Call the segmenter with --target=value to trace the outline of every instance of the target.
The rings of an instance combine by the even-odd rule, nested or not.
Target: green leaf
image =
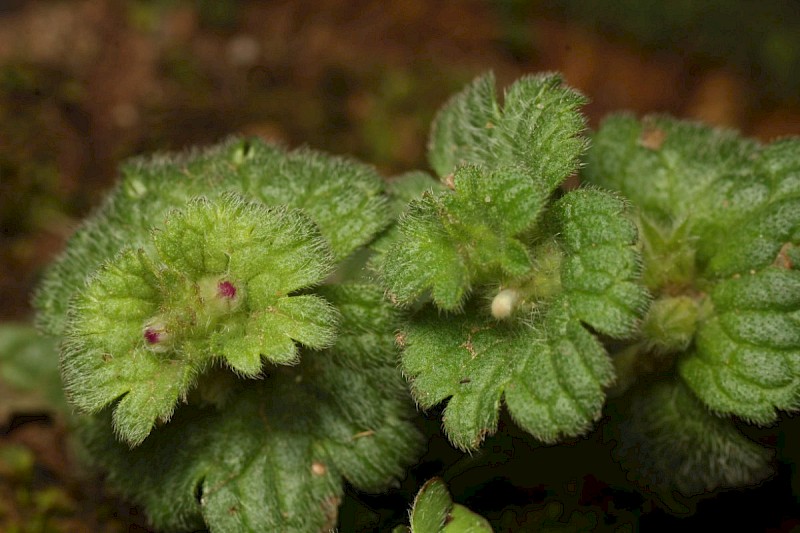
[[[546,193],[552,192],[577,166],[577,159],[586,145],[580,134],[585,126],[585,119],[577,109],[587,101],[579,93],[562,85],[561,76],[550,74],[524,77],[516,81],[506,92],[502,109],[497,102],[494,88],[495,80],[491,73],[478,78],[448,102],[439,113],[433,124],[429,145],[429,158],[431,165],[441,178],[448,176],[463,164],[475,164],[495,168],[499,166],[523,166],[527,175],[538,182]]]
[[[163,154],[130,160],[121,166],[122,180],[96,212],[88,218],[70,239],[64,254],[46,271],[35,298],[38,325],[47,333],[56,336],[64,335],[68,304],[83,288],[85,280],[102,264],[110,261],[125,248],[135,249],[152,246],[151,228],[162,225],[170,210],[184,208],[191,199],[202,196],[214,201],[220,196],[234,192],[272,207],[285,206],[302,210],[318,226],[318,230],[327,241],[336,260],[342,260],[359,247],[371,241],[390,222],[381,178],[373,168],[351,160],[306,149],[291,152],[256,139],[230,139],[212,147],[175,154]],[[188,254],[191,247],[183,246],[182,251]]]
[[[799,239],[800,217],[797,212],[800,205],[800,180],[796,177],[800,163],[800,139],[786,139],[763,147],[757,152],[750,155],[749,165],[741,168],[741,177],[726,176],[717,182],[701,208],[713,215],[699,230],[698,249],[699,261],[706,263],[705,276],[719,278],[761,269],[779,260],[786,249],[797,245]],[[792,268],[790,261],[785,267]]]
[[[460,93],[454,96],[444,105],[435,118],[431,128],[428,150],[429,163],[441,178],[448,175],[460,165],[466,163],[480,163],[494,160],[490,147],[497,132],[496,125],[501,121],[502,113],[496,100],[495,79],[493,73],[487,73],[475,79]]]
[[[449,515],[449,520],[442,530],[442,533],[492,533],[493,529],[485,518],[475,513],[465,506],[458,504],[454,504]]]
[[[426,193],[431,194],[444,190],[444,185],[425,172],[417,171],[411,171],[391,179],[387,184],[387,191],[389,198],[389,207],[393,221],[396,221],[406,213],[412,205],[412,201],[424,196]],[[372,272],[379,273],[386,254],[403,238],[397,223],[390,225],[369,247],[370,251],[374,252],[367,262],[367,269]]]
[[[464,316],[440,317],[428,311],[415,316],[406,329],[403,369],[412,378],[412,391],[418,403],[426,409],[450,397],[444,413],[444,428],[452,443],[462,449],[476,448],[486,435],[495,431],[501,401],[504,397],[511,415],[522,428],[547,443],[583,433],[598,418],[605,398],[604,390],[615,378],[607,353],[587,328],[619,339],[634,334],[647,303],[647,293],[639,284],[640,260],[636,245],[636,227],[626,215],[624,202],[613,195],[588,188],[567,193],[546,212],[538,232],[555,237],[542,238],[531,254],[536,259],[529,273],[509,288],[499,292],[492,303],[493,320],[485,316],[480,308],[468,307]],[[507,296],[509,311],[500,300]],[[434,302],[438,302],[434,286]]]
[[[348,283],[324,286],[319,289],[320,294],[338,310],[341,316],[337,338],[328,351],[341,365],[357,370],[378,364],[395,363],[397,359],[397,348],[395,342],[395,333],[400,327],[400,311],[384,298],[384,292],[378,285],[358,283]]]
[[[336,260],[342,260],[358,248],[370,242],[390,221],[384,190],[383,180],[374,168],[347,158],[331,156],[317,151],[305,148],[293,151],[279,158],[272,156],[273,148],[257,141],[250,141],[247,157],[236,171],[236,177],[240,182],[238,190],[259,200],[267,205],[286,205],[302,209],[319,226],[321,234],[329,242]]]
[[[4,426],[8,424],[15,413],[30,413],[53,412],[57,414],[67,414],[68,409],[61,386],[61,381],[59,373],[57,344],[51,339],[41,335],[30,325],[5,323],[0,325],[0,425]]]
[[[445,484],[440,478],[433,478],[425,483],[416,496],[410,514],[410,533],[491,533],[492,529],[487,520],[460,504],[454,504]]]
[[[618,114],[606,118],[592,140],[582,175],[590,182],[610,190],[620,191],[650,218],[663,222],[680,222],[689,217],[694,225],[705,223],[711,213],[699,207],[722,179],[738,180],[744,175],[757,145],[753,142],[742,139],[733,131],[717,130],[695,123],[681,121],[667,117],[649,116],[640,121],[630,114]]]
[[[644,248],[644,279],[659,299],[681,297],[693,300],[697,310],[696,325],[686,324],[694,338],[681,340],[687,349],[679,356],[679,372],[694,393],[715,412],[736,415],[754,423],[767,424],[777,419],[776,410],[800,409],[800,293],[797,246],[800,241],[800,141],[788,138],[765,147],[727,132],[662,117],[649,117],[640,122],[629,116],[618,116],[606,121],[596,136],[587,160],[586,177],[595,184],[618,189],[637,204]],[[649,327],[643,331],[646,347],[670,344],[667,338],[647,338],[669,335],[669,330]]]
[[[441,479],[435,478],[426,482],[420,490],[415,498],[410,515],[410,524],[412,533],[438,533],[444,527],[449,512],[453,505],[452,500],[445,484]]]
[[[678,381],[662,381],[656,384],[636,389],[630,401],[630,410],[620,428],[619,443],[614,453],[629,471],[629,476],[651,491],[668,494],[675,489],[686,497],[709,492],[719,488],[733,488],[751,485],[763,480],[772,473],[771,452],[742,435],[732,421],[714,416],[702,405],[686,387]]]
[[[778,417],[774,409],[795,410],[800,408],[800,271],[768,267],[762,271],[718,282],[709,296],[715,309],[699,325],[694,346],[679,363],[680,373],[695,393],[715,412],[734,414],[752,422],[768,425]]]
[[[380,272],[394,302],[409,304],[430,289],[435,303],[443,309],[456,309],[462,304],[473,283],[496,271],[512,276],[519,276],[527,272],[531,265],[526,247],[515,236],[534,224],[545,200],[543,193],[516,168],[504,168],[489,172],[473,165],[458,168],[454,180],[454,190],[437,193],[425,193],[420,200],[413,201],[400,221],[399,236],[383,259]]]
[[[504,396],[511,415],[521,427],[542,441],[553,442],[561,437],[581,434],[599,417],[605,396],[602,388],[613,381],[613,367],[600,343],[567,313],[565,301],[559,300],[541,321],[529,326],[455,316],[440,321],[430,312],[418,316],[408,327],[404,338],[403,369],[412,380],[412,392],[420,407],[429,408],[450,397],[443,418],[444,429],[452,443],[461,449],[467,450],[477,448],[485,436],[495,431],[501,402]]]
[[[616,196],[594,189],[580,189],[572,191],[556,202],[547,217],[564,253],[561,265],[560,284],[573,316],[601,333],[618,338],[629,336],[634,332],[647,305],[647,294],[640,284],[640,255],[637,249],[637,228],[627,216],[624,202]]]
[[[326,354],[307,354],[297,367],[274,367],[262,381],[241,381],[222,410],[191,405],[180,407],[170,424],[157,429],[142,445],[132,450],[110,435],[107,413],[83,419],[81,437],[93,462],[109,471],[109,481],[131,499],[142,505],[155,526],[165,531],[192,530],[207,527],[212,531],[261,531],[316,532],[334,528],[345,479],[360,490],[379,491],[401,476],[420,450],[421,439],[410,420],[413,410],[402,393],[403,381],[392,362],[357,373],[340,366]]]
[[[379,268],[383,282],[389,289],[389,296],[396,304],[409,304],[422,295],[429,288],[437,304],[444,308],[458,308],[469,289],[469,273],[463,259],[459,254],[445,228],[437,216],[440,199],[427,192],[421,199],[413,202],[401,220],[399,228],[400,235],[389,250],[384,256]]]
[[[333,342],[338,313],[327,303],[316,295],[294,295],[294,291],[322,281],[330,270],[330,255],[312,223],[298,211],[247,203],[232,195],[225,195],[213,202],[202,197],[190,203],[185,210],[171,212],[163,227],[153,232],[152,252],[127,250],[102,267],[77,297],[70,315],[62,358],[63,379],[71,402],[85,412],[96,412],[120,398],[114,413],[115,429],[133,446],[141,443],[157,421],[166,421],[201,373],[221,356],[234,371],[250,377],[261,373],[263,359],[280,365],[298,362],[296,341],[312,348],[325,348]]]
[[[613,367],[602,345],[576,321],[556,307],[550,312],[545,324],[546,346],[527,348],[531,353],[518,368],[513,380],[506,388],[505,399],[512,417],[519,426],[545,442],[554,442],[563,437],[578,435],[587,432],[591,423],[599,418],[605,399],[604,389],[614,381]]]

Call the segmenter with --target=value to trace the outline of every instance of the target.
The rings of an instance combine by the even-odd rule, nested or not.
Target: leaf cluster
[[[800,221],[800,142],[790,139],[763,146],[731,133],[663,117],[650,117],[640,121],[626,115],[609,118],[594,137],[594,146],[587,159],[586,178],[593,183],[619,190],[636,204],[638,222],[642,230],[646,281],[657,299],[686,296],[696,304],[697,317],[685,327],[693,340],[677,355],[679,374],[693,392],[716,413],[735,415],[752,422],[766,424],[776,420],[776,409],[796,410],[800,393],[800,273],[797,268]]]
[[[61,372],[70,402],[79,410],[78,425],[90,461],[109,472],[110,480],[146,509],[155,526],[169,530],[205,527],[220,531],[255,530],[310,531],[334,525],[344,479],[363,490],[378,491],[397,478],[418,452],[419,439],[402,377],[396,367],[393,335],[399,318],[375,284],[328,280],[337,267],[374,239],[389,222],[383,181],[370,166],[304,149],[291,152],[256,140],[232,140],[206,150],[137,160],[123,166],[121,182],[103,206],[73,235],[63,256],[46,273],[36,299],[41,329],[61,341]]]
[[[578,108],[585,99],[562,84],[558,75],[542,75],[519,79],[505,93],[502,105],[497,102],[492,75],[479,78],[445,105],[434,123],[429,147],[430,163],[443,180],[444,188],[426,191],[409,203],[390,242],[382,247],[377,269],[391,299],[400,306],[424,306],[409,319],[401,335],[403,370],[411,379],[413,396],[424,409],[450,398],[442,422],[451,442],[461,449],[473,449],[496,428],[502,400],[517,423],[538,438],[548,442],[584,432],[599,415],[604,399],[603,389],[615,379],[611,363],[595,332],[619,338],[631,335],[646,304],[646,295],[638,281],[640,260],[636,247],[636,229],[625,213],[626,205],[620,198],[597,189],[578,189],[559,196],[557,187],[575,170],[586,141],[581,135],[585,122]]]
[[[795,139],[780,140],[765,146],[732,133],[665,117],[646,117],[640,120],[628,115],[609,117],[594,136],[583,175],[591,183],[621,191],[636,205],[636,220],[642,236],[644,280],[655,299],[640,334],[640,341],[619,355],[620,368],[639,367],[635,372],[656,372],[664,381],[656,387],[639,388],[632,394],[632,412],[623,426],[623,456],[630,458],[630,450],[639,450],[636,461],[645,485],[674,488],[687,495],[722,487],[742,485],[763,479],[772,471],[767,451],[741,435],[730,416],[761,425],[776,422],[779,410],[795,411],[800,404],[800,277],[797,248],[800,230],[800,143]]]
[[[580,108],[586,100],[552,73],[521,78],[498,96],[491,73],[477,79],[443,106],[432,127],[428,157],[438,182],[424,172],[410,172],[386,184],[370,166],[306,149],[291,151],[255,140],[232,139],[210,149],[134,160],[123,167],[119,186],[71,239],[66,252],[46,273],[35,299],[45,347],[60,342],[61,375],[91,461],[108,471],[110,480],[145,508],[156,526],[170,530],[208,527],[216,531],[317,531],[334,527],[345,480],[360,490],[378,491],[401,475],[420,449],[403,373],[417,405],[427,410],[445,401],[442,425],[453,446],[470,452],[496,430],[503,405],[519,427],[546,444],[583,434],[599,419],[608,394],[615,396],[610,431],[619,442],[615,455],[647,489],[691,495],[761,480],[771,472],[771,453],[743,435],[736,420],[768,425],[800,405],[800,140],[762,145],[729,132],[663,117],[611,116],[588,141]],[[430,480],[419,493],[410,514],[411,532],[490,531],[485,520],[453,502],[441,480]],[[569,190],[564,181],[579,170],[585,186]],[[20,354],[39,345],[23,334]],[[14,367],[0,357],[0,372]]]

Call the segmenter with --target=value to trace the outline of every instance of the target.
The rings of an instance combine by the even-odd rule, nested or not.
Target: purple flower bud
[[[162,352],[167,351],[170,347],[171,336],[167,330],[165,323],[161,319],[155,318],[145,323],[143,330],[143,335],[147,348],[155,352]]]
[[[158,344],[158,342],[161,338],[161,333],[160,333],[152,328],[147,328],[144,332],[144,340],[146,340],[148,344]]]
[[[147,343],[153,345],[159,343],[161,338],[161,333],[155,329],[151,328],[146,328],[144,331],[144,337]]]
[[[231,299],[235,298],[237,291],[236,287],[229,281],[223,281],[218,284],[217,290],[220,297]]]

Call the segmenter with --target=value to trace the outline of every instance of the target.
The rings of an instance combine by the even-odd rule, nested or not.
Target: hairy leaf
[[[631,400],[630,411],[620,429],[620,441],[614,453],[629,471],[629,475],[649,490],[668,493],[674,489],[687,497],[723,488],[741,487],[759,482],[771,474],[770,452],[740,433],[732,421],[714,416],[698,401],[687,387],[677,381],[663,381],[654,385],[637,389]]]
[[[614,196],[597,190],[576,190],[556,202],[543,217],[542,229],[552,235],[551,242],[533,249],[537,259],[530,276],[512,291],[519,295],[518,310],[510,320],[500,321],[486,317],[472,306],[464,316],[439,317],[430,312],[419,314],[408,324],[402,366],[412,380],[412,391],[418,403],[426,409],[450,397],[444,416],[444,428],[452,442],[461,449],[473,449],[496,427],[501,400],[505,398],[510,414],[521,427],[545,442],[583,433],[599,415],[605,398],[603,389],[614,380],[613,368],[602,346],[586,326],[609,336],[620,337],[633,334],[647,301],[645,290],[637,283],[640,269],[635,226],[624,214],[624,203]],[[498,319],[498,313],[493,301],[492,310]]]
[[[755,143],[741,139],[734,132],[714,129],[698,124],[657,116],[647,117],[640,121],[631,115],[621,114],[606,118],[600,129],[593,137],[583,174],[590,182],[610,190],[620,191],[649,217],[662,221],[681,221],[689,216],[695,225],[709,219],[707,211],[695,209],[697,202],[702,202],[721,179],[737,180],[742,176],[756,147]]]
[[[334,528],[345,479],[361,490],[378,491],[399,477],[418,452],[421,439],[409,419],[413,411],[402,393],[403,384],[391,361],[357,373],[339,365],[326,354],[307,354],[297,367],[274,367],[262,381],[241,381],[223,409],[189,405],[180,408],[171,423],[156,430],[141,446],[131,450],[110,434],[107,412],[84,420],[81,435],[92,460],[109,471],[110,481],[143,507],[154,524],[165,531],[194,530],[204,527],[223,532],[255,531],[316,532]]]
[[[494,168],[500,166],[516,165],[524,167],[528,176],[541,184],[543,189],[548,193],[558,186],[575,168],[585,142],[579,135],[585,126],[585,119],[577,110],[586,101],[579,93],[561,85],[561,76],[550,74],[524,77],[518,80],[507,90],[502,107],[496,101],[494,75],[487,74],[478,78],[448,102],[439,113],[433,124],[429,145],[429,161],[440,177],[447,177],[463,164],[476,164]]]
[[[696,325],[684,324],[684,330],[696,332],[679,359],[679,372],[695,394],[715,412],[732,414],[762,425],[776,420],[776,410],[800,409],[800,274],[797,264],[800,235],[800,140],[786,139],[764,147],[730,133],[662,117],[646,118],[640,122],[628,115],[609,118],[595,137],[585,174],[592,183],[618,189],[636,203],[644,237],[645,279],[658,298],[687,297],[697,302]],[[645,339],[648,345],[664,345],[661,339]],[[660,334],[658,329],[649,328],[645,335]]]
[[[466,163],[480,163],[493,160],[491,146],[496,133],[496,126],[500,121],[502,114],[496,99],[495,78],[491,72],[477,78],[460,93],[452,97],[439,112],[432,125],[428,149],[429,163],[441,178],[448,175],[460,165]]]
[[[564,256],[561,267],[560,284],[572,315],[601,333],[619,338],[632,334],[647,304],[647,294],[640,284],[640,255],[637,249],[637,228],[626,215],[624,202],[611,194],[591,189],[579,189],[571,192],[555,203],[547,219],[563,250]]]
[[[504,396],[511,415],[521,427],[543,441],[552,442],[562,436],[580,434],[599,416],[604,400],[603,387],[613,381],[613,368],[603,348],[576,320],[569,317],[560,301],[547,315],[543,323],[532,327],[458,317],[439,322],[429,313],[419,317],[408,327],[404,338],[403,369],[412,379],[412,391],[417,402],[426,409],[450,397],[443,420],[445,430],[453,445],[466,450],[476,448],[487,434],[493,433],[496,428],[501,400]]]
[[[64,253],[47,271],[36,295],[37,321],[44,331],[55,336],[63,336],[69,301],[83,289],[85,281],[100,265],[113,259],[122,249],[146,247],[152,243],[150,233],[152,226],[160,226],[170,210],[184,207],[192,198],[203,196],[211,200],[229,192],[238,193],[269,206],[287,206],[300,209],[313,220],[328,243],[337,261],[343,259],[359,247],[371,241],[389,222],[381,178],[373,168],[350,160],[306,149],[289,152],[256,139],[232,139],[207,149],[133,159],[122,166],[120,183],[103,204],[72,236]]]
[[[444,482],[438,478],[433,478],[425,483],[416,496],[410,514],[410,527],[399,526],[394,529],[394,533],[491,533],[492,529],[487,520],[463,506],[454,503]]]
[[[298,362],[296,341],[313,348],[324,348],[333,341],[337,314],[330,305],[316,295],[292,295],[296,291],[321,281],[330,270],[329,252],[310,221],[299,212],[244,202],[229,194],[216,201],[196,199],[184,210],[171,212],[162,229],[155,230],[150,250],[127,250],[106,264],[89,282],[72,307],[62,359],[63,379],[71,401],[83,411],[96,412],[119,398],[114,411],[114,427],[132,446],[142,442],[157,420],[169,420],[178,400],[184,397],[199,375],[219,356],[236,372],[252,377],[262,371],[262,358],[274,363],[289,364]]]
[[[709,296],[715,309],[699,324],[694,346],[680,362],[680,373],[694,392],[712,409],[721,413],[732,413],[752,422],[767,424],[777,419],[775,409],[794,410],[800,408],[800,271],[769,267],[762,271],[718,282]]]
[[[332,156],[306,148],[296,150],[277,158],[271,154],[272,147],[252,140],[248,147],[247,157],[236,171],[237,189],[268,205],[286,205],[302,209],[319,226],[321,234],[329,243],[336,259],[341,260],[358,248],[369,242],[390,223],[382,178],[373,167],[347,158]]]
[[[526,247],[516,236],[534,223],[544,203],[544,194],[516,168],[504,168],[491,172],[472,166],[462,166],[456,172],[453,191],[425,192],[421,199],[413,201],[400,221],[399,234],[381,262],[381,274],[393,300],[402,304],[410,304],[430,289],[435,304],[444,309],[456,309],[462,304],[473,283],[496,271],[508,276],[521,276],[531,267]]]

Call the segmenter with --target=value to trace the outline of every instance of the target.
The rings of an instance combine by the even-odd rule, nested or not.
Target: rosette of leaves
[[[296,341],[311,348],[329,347],[335,335],[337,312],[319,295],[294,293],[320,282],[331,269],[330,252],[311,221],[296,210],[269,208],[228,195],[214,202],[199,198],[182,209],[169,213],[163,227],[153,232],[153,244],[141,249],[125,249],[99,269],[72,302],[62,354],[62,374],[69,399],[83,412],[97,412],[115,401],[113,423],[118,434],[133,446],[143,442],[157,420],[168,421],[179,400],[185,397],[200,375],[217,359],[241,375],[252,377],[259,375],[264,360],[274,364],[295,364],[299,357]]]
[[[215,146],[173,154],[163,154],[132,159],[122,164],[120,182],[94,214],[87,219],[71,238],[62,256],[46,271],[35,298],[38,325],[45,333],[58,337],[63,335],[69,304],[74,295],[83,289],[85,279],[103,263],[113,259],[123,247],[139,248],[151,242],[151,228],[162,224],[168,211],[185,206],[192,198],[202,196],[210,200],[227,193],[237,193],[248,199],[269,206],[283,206],[299,209],[312,220],[338,263],[371,241],[390,221],[382,179],[374,168],[350,159],[329,155],[306,148],[290,151],[254,138],[240,139],[233,138]]]
[[[434,124],[429,148],[431,163],[446,187],[427,191],[408,205],[390,242],[375,263],[391,300],[399,305],[419,307],[399,335],[403,370],[411,378],[413,397],[425,409],[449,398],[442,424],[452,443],[462,449],[473,449],[495,428],[503,399],[516,423],[539,439],[550,442],[585,431],[600,413],[605,397],[604,388],[614,380],[613,366],[595,333],[621,338],[633,334],[647,297],[640,283],[636,228],[626,216],[622,199],[596,189],[573,190],[556,199],[558,186],[575,170],[586,141],[581,136],[585,121],[577,108],[585,101],[553,74],[521,78],[507,90],[502,105],[497,102],[493,78],[489,74],[478,79],[443,107]]]
[[[209,149],[135,160],[123,166],[121,182],[98,211],[72,237],[63,256],[46,272],[36,298],[39,324],[46,333],[65,339],[62,357],[63,374],[71,401],[82,411],[95,412],[121,397],[115,412],[115,425],[122,436],[132,444],[141,443],[157,420],[166,420],[209,363],[219,356],[235,371],[251,377],[259,374],[263,358],[273,363],[296,363],[296,341],[317,349],[329,345],[335,334],[335,311],[314,294],[291,294],[320,283],[340,261],[371,240],[387,223],[382,181],[373,169],[359,163],[305,149],[290,152],[257,140],[232,140]]]
[[[215,531],[318,531],[334,523],[344,478],[362,490],[382,490],[415,458],[419,441],[402,376],[397,368],[394,337],[399,317],[374,284],[334,283],[329,275],[376,237],[389,221],[382,180],[370,166],[304,149],[292,152],[254,140],[232,140],[207,150],[136,160],[123,167],[121,182],[97,212],[74,234],[61,258],[46,273],[36,299],[41,329],[61,341],[61,367],[69,399],[78,409],[77,423],[91,459],[125,495],[142,504],[155,525],[166,530],[195,529],[205,524]]]
[[[592,149],[588,156],[585,177],[593,183],[620,191],[634,202],[643,243],[644,280],[656,299],[642,329],[641,339],[620,354],[619,361],[626,374],[677,370],[680,395],[693,395],[698,400],[675,400],[669,409],[702,412],[699,408],[689,409],[695,401],[723,419],[709,422],[709,427],[729,425],[729,429],[709,433],[721,436],[715,445],[751,463],[766,456],[752,453],[749,440],[722,437],[738,433],[727,417],[731,415],[755,424],[769,424],[777,420],[779,410],[794,411],[800,406],[800,261],[800,140],[788,139],[762,145],[729,132],[664,117],[648,117],[640,121],[625,114],[607,119],[595,136]],[[696,459],[693,464],[706,489],[718,486],[757,480],[758,475],[733,477],[714,467],[712,453],[704,466]],[[668,413],[644,419],[651,426],[662,424],[661,433],[675,433],[677,416]],[[683,450],[656,444],[651,448],[662,453],[691,454],[696,444],[687,441]],[[760,468],[748,467],[745,472],[756,473],[770,471],[763,463]],[[640,403],[651,407],[661,403],[645,398]],[[655,389],[638,394],[663,395],[668,393]]]

